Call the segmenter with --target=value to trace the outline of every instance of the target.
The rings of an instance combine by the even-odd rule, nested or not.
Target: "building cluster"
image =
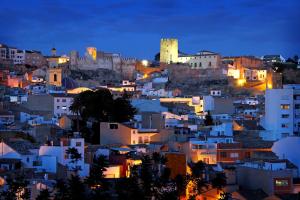
[[[78,52],[73,51],[68,55],[58,56],[54,47],[50,56],[44,56],[38,51],[21,50],[5,45],[0,45],[0,161],[0,191],[5,190],[6,177],[16,173],[25,172],[30,183],[31,199],[35,199],[42,189],[47,188],[51,191],[57,179],[64,179],[76,172],[83,179],[89,176],[93,158],[102,155],[109,161],[104,174],[106,180],[113,182],[119,179],[130,177],[134,165],[140,170],[143,160],[143,156],[157,153],[166,158],[166,162],[160,166],[158,174],[162,174],[166,168],[170,169],[170,179],[174,179],[177,175],[188,176],[191,172],[192,165],[201,162],[205,164],[205,179],[208,184],[208,188],[196,196],[201,199],[217,199],[220,195],[220,188],[213,188],[211,181],[213,176],[221,172],[226,175],[226,183],[221,189],[236,199],[276,199],[286,199],[299,193],[300,189],[299,179],[300,155],[297,150],[300,146],[300,84],[282,84],[281,74],[274,71],[270,63],[286,61],[280,56],[271,55],[260,58],[249,56],[222,57],[220,54],[209,51],[201,51],[195,54],[187,54],[180,52],[177,39],[161,39],[160,44],[159,62],[154,68],[156,61],[139,61],[135,59],[125,58],[118,54],[102,52],[93,47],[88,47],[84,56],[80,57]],[[108,89],[115,100],[124,97],[130,98],[130,103],[137,111],[129,122],[102,121],[95,127],[95,119],[89,119],[85,122],[87,129],[98,130],[97,140],[92,145],[77,128],[82,117],[72,107],[75,98],[83,92],[100,90]],[[108,70],[122,75],[118,82],[98,82],[90,88],[70,76],[71,73],[87,70],[96,71],[100,69]],[[214,86],[214,81],[226,80],[223,84],[251,91],[259,91],[255,93],[235,93],[221,87],[208,88],[197,86],[203,92],[192,95],[181,88],[171,85],[186,84],[188,88],[191,80],[207,81]],[[183,198],[187,199],[193,194],[188,185]],[[73,150],[82,155],[75,161],[69,151]],[[84,80],[82,73],[77,80]]]

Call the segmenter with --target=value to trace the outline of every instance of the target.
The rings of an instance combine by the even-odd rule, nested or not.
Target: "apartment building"
[[[298,135],[300,132],[300,84],[294,85],[284,85],[282,89],[274,89],[266,90],[265,101],[265,116],[262,121],[262,124],[266,130],[273,132],[271,136],[273,140],[279,139],[285,137],[294,135]]]

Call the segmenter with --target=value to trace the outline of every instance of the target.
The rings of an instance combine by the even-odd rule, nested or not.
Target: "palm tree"
[[[74,164],[75,165],[76,165],[78,161],[82,159],[82,155],[79,153],[77,148],[73,147],[72,148],[68,148],[66,151],[66,152],[68,156],[71,160],[70,163]],[[73,167],[73,170],[77,173],[78,170],[82,170],[77,168],[78,167]]]

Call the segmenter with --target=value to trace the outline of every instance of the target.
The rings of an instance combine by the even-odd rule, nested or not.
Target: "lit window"
[[[141,135],[138,139],[138,143],[143,143]]]
[[[289,184],[288,180],[284,179],[280,179],[282,180],[275,180],[275,185],[278,187],[285,187],[289,185]]]
[[[289,109],[290,105],[288,104],[281,104],[281,109],[285,110]]]

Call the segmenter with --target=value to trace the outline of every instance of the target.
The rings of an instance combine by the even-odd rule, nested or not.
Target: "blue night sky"
[[[179,39],[179,50],[188,53],[193,53],[204,49],[218,52],[225,56],[236,55],[253,55],[260,56],[266,54],[281,54],[287,58],[296,54],[300,55],[300,0],[187,0],[183,1],[169,0],[128,0],[120,1],[110,0],[104,1],[80,0],[1,0],[0,9],[0,42],[5,44],[23,49],[41,50],[44,54],[48,55],[51,48],[55,45],[59,54],[67,53],[71,50],[77,50],[82,54],[87,46],[95,46],[99,50],[110,52],[120,53],[125,56],[152,59],[159,50],[160,38],[174,37]]]

